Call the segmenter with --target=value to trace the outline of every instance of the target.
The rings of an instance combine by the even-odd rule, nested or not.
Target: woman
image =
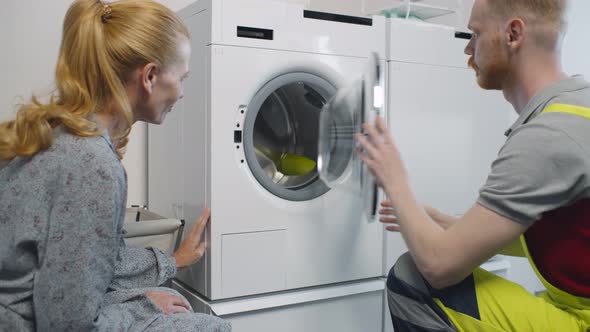
[[[62,42],[56,70],[56,92],[46,104],[35,98],[28,104],[21,106],[14,121],[0,124],[0,264],[0,330],[23,331],[31,330],[72,331],[105,330],[111,331],[144,330],[229,331],[229,325],[218,318],[193,313],[187,301],[174,291],[157,287],[175,275],[176,269],[196,263],[207,246],[199,240],[210,214],[207,209],[173,257],[169,257],[158,250],[126,247],[123,241],[123,222],[126,203],[126,177],[121,161],[133,121],[142,121],[159,124],[183,95],[182,82],[187,75],[190,50],[188,29],[172,11],[150,0],[124,0],[108,4],[95,0],[76,0],[69,9],[64,20]]]

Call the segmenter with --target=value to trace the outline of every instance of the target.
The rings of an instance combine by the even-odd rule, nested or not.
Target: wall
[[[2,52],[0,52],[0,61],[5,67],[3,78],[0,84],[0,120],[4,120],[12,114],[11,107],[17,100],[15,96],[20,95],[26,97],[30,96],[32,88],[38,91],[47,91],[52,77],[61,34],[61,21],[70,1],[66,0],[58,1],[11,0],[3,3],[3,9],[0,13],[0,45],[2,45]]]
[[[437,23],[446,25],[454,27],[457,31],[468,31],[467,27],[472,6],[473,6],[474,0],[456,0],[455,4],[451,3],[446,4],[451,8],[455,8],[455,13],[448,15],[437,17],[429,20],[429,22]],[[433,4],[437,2],[437,0],[434,0],[429,3]]]
[[[569,16],[569,30],[564,40],[563,53],[563,61],[566,72],[573,74],[583,74],[588,79],[590,79],[590,40],[587,33],[590,32],[590,20],[587,19],[590,12],[590,1],[584,0],[574,0],[571,5]]]

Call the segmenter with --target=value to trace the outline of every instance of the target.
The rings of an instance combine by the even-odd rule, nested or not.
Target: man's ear
[[[526,26],[523,20],[519,18],[513,18],[507,23],[505,33],[507,37],[507,45],[510,49],[515,50],[520,48],[524,42],[526,34]]]
[[[160,71],[158,65],[154,63],[149,63],[142,67],[140,76],[141,86],[143,87],[144,91],[150,94],[153,92],[153,88],[157,81],[158,76]]]

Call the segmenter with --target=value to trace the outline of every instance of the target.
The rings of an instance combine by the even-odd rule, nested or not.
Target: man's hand
[[[163,291],[151,291],[144,294],[161,309],[166,315],[178,313],[190,313],[192,309],[189,303],[183,298],[173,294]]]
[[[378,116],[375,121],[375,126],[368,123],[362,124],[366,132],[366,136],[360,133],[356,134],[356,139],[359,144],[357,151],[358,156],[368,167],[375,178],[376,183],[380,185],[388,195],[396,194],[408,187],[408,180],[406,171],[397,147],[389,131],[386,127],[382,118]]]
[[[400,227],[397,221],[397,216],[395,215],[395,211],[391,202],[392,201],[385,201],[381,202],[381,208],[379,211],[380,216],[379,221],[387,225],[386,230],[393,232],[400,232]]]
[[[391,201],[385,201],[381,202],[381,208],[379,211],[380,216],[379,221],[387,225],[386,230],[394,232],[399,232],[400,228],[395,214],[395,210]],[[457,218],[445,215],[438,210],[430,206],[424,206],[424,210],[430,217],[434,222],[444,229],[448,228],[456,222]]]
[[[207,242],[201,242],[201,237],[210,217],[210,208],[205,207],[203,211],[185,238],[180,245],[178,249],[174,254],[177,268],[181,268],[189,266],[199,261],[204,254],[207,247]]]

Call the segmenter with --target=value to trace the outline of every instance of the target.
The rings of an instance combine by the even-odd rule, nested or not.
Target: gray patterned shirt
[[[196,314],[181,314],[165,316],[159,308],[144,295],[147,290],[174,291],[164,288],[155,288],[176,274],[175,260],[156,249],[126,247],[123,238],[123,224],[126,202],[126,178],[124,169],[114,150],[106,131],[102,136],[87,138],[77,137],[57,128],[54,132],[54,141],[50,148],[29,158],[17,158],[0,168],[0,331],[128,331],[161,330],[229,331],[229,325],[214,317]]]

